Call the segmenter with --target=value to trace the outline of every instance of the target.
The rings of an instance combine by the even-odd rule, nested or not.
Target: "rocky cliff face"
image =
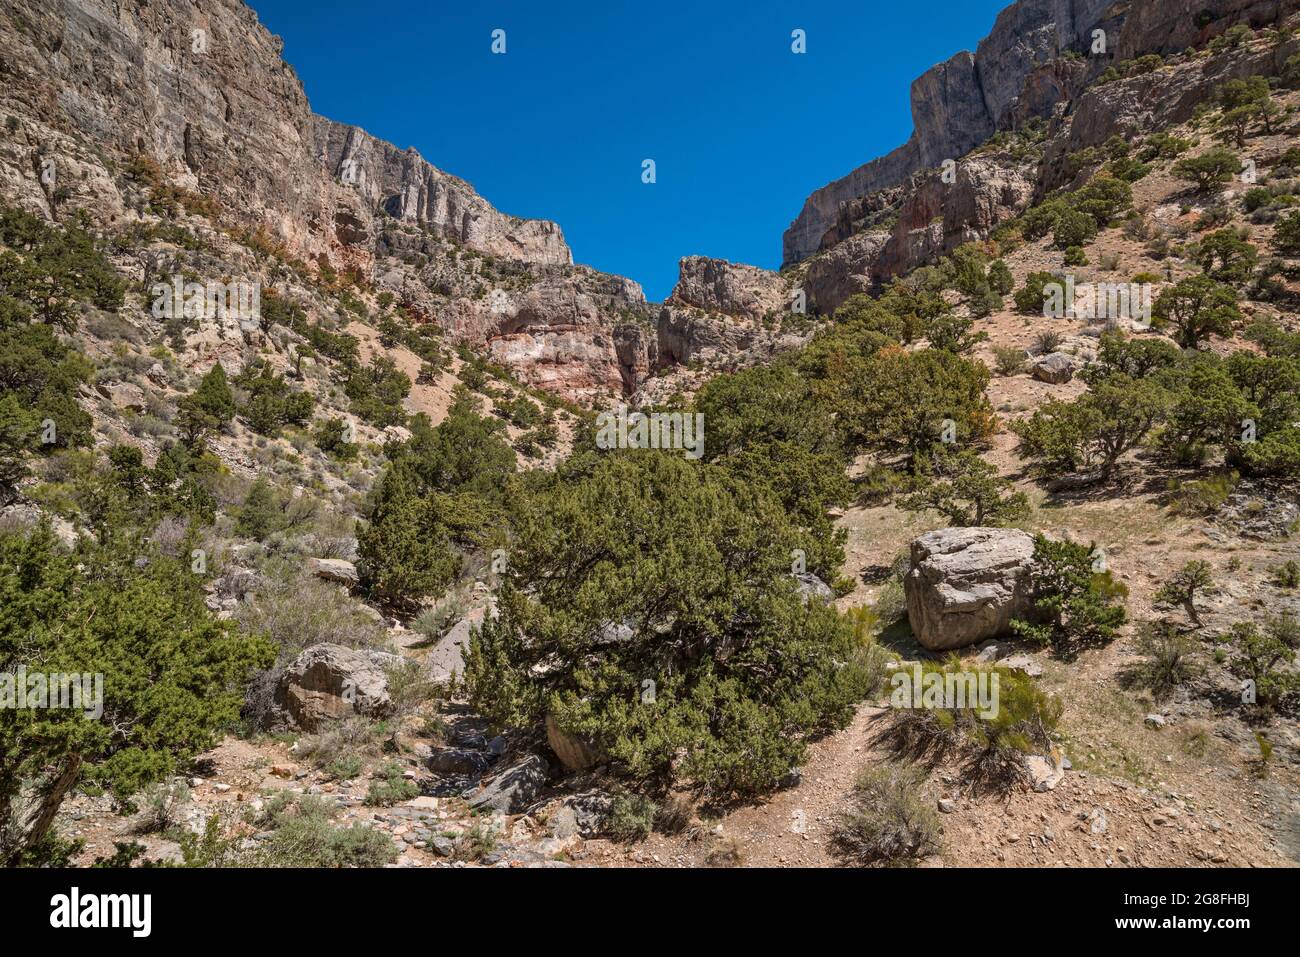
[[[1016,213],[1035,193],[1035,177],[1032,167],[1009,153],[989,153],[967,157],[953,169],[953,182],[945,184],[939,171],[929,170],[915,175],[902,185],[843,203],[836,223],[827,231],[829,248],[808,262],[802,285],[808,296],[809,309],[826,315],[851,294],[870,292],[880,281],[903,273],[966,242],[983,238],[995,224]]]
[[[282,44],[241,0],[145,0],[124,4],[108,0],[8,0],[0,11],[0,115],[12,118],[0,132],[0,193],[7,201],[54,219],[72,209],[85,209],[102,225],[117,230],[140,220],[140,199],[122,174],[129,164],[145,157],[165,184],[215,203],[214,223],[248,232],[283,258],[350,271],[397,295],[410,311],[512,366],[522,378],[576,399],[625,388],[612,329],[646,304],[637,283],[576,266],[558,224],[500,213],[464,181],[432,166],[413,149],[400,149],[357,128],[313,115],[297,75],[281,58]],[[55,182],[43,182],[40,173],[45,161],[54,162]]]
[[[319,166],[340,182],[353,185],[371,208],[377,208],[398,221],[425,227],[456,243],[500,257],[523,262],[558,265],[572,264],[572,256],[558,225],[549,221],[519,219],[497,211],[465,182],[430,165],[412,147],[402,151],[358,127],[314,117],[314,145]]]
[[[961,157],[999,130],[1010,129],[1033,117],[1050,117],[1074,98],[1108,64],[1151,52],[1166,53],[1183,49],[1240,21],[1256,26],[1275,21],[1282,11],[1294,9],[1294,0],[1161,0],[1157,2],[1119,2],[1115,0],[1018,0],[999,15],[990,34],[979,43],[975,53],[962,52],[927,71],[913,83],[910,96],[915,130],[906,144],[814,192],[783,237],[784,264],[797,263],[845,238],[835,230],[843,205],[902,184],[918,172]],[[1107,56],[1090,56],[1094,30],[1105,31]],[[1064,59],[1066,53],[1083,54],[1087,59]]]
[[[219,200],[230,215],[273,230],[302,259],[331,250],[339,222],[348,222],[349,239],[372,234],[375,211],[429,228],[475,250],[529,262],[570,264],[572,257],[555,223],[510,217],[495,210],[464,181],[432,167],[412,149],[401,150],[362,131],[313,115],[297,75],[281,58],[282,42],[261,26],[252,10],[238,0],[155,0],[127,5],[101,0],[11,1],[0,24],[4,83],[0,107],[25,123],[11,146],[73,163],[59,179],[76,193],[82,169],[142,153],[156,161],[170,181]],[[120,192],[106,174],[83,191],[110,223],[123,214]],[[48,205],[34,176],[7,183],[32,208]]]
[[[1227,78],[1278,73],[1278,60],[1293,53],[1291,42],[1269,51],[1243,49],[1101,85],[1091,83],[1108,65],[1150,52],[1181,52],[1190,44],[1200,44],[1238,22],[1261,26],[1298,7],[1295,0],[1221,0],[1215,3],[1108,3],[1095,0],[1022,0],[1003,11],[975,54],[962,53],[931,69],[912,85],[915,132],[906,145],[814,193],[785,235],[786,264],[807,260],[801,275],[812,309],[826,314],[853,293],[870,291],[883,282],[969,242],[986,238],[995,225],[1075,176],[1065,160],[1069,153],[1102,143],[1115,133],[1126,137],[1181,122]],[[1030,120],[1046,130],[1040,147],[1015,153],[998,150],[988,138],[1003,131],[1021,131]],[[1105,34],[1107,55],[1090,55],[1095,30]]]
[[[675,364],[743,363],[782,347],[792,334],[781,326],[797,283],[813,311],[828,313],[843,299],[976,238],[1066,176],[1065,155],[1109,136],[1183,120],[1218,81],[1259,71],[1258,53],[1239,51],[1193,70],[1163,71],[1095,87],[1087,85],[1110,62],[1144,53],[1179,50],[1241,21],[1261,26],[1298,0],[1021,0],[1004,10],[975,53],[961,52],[917,78],[911,92],[915,131],[906,144],[814,193],[784,237],[787,263],[811,260],[786,277],[701,256],[683,259],[680,282],[663,307],[649,307],[637,283],[576,265],[558,224],[512,217],[495,209],[466,182],[366,132],[313,114],[295,72],[281,58],[282,45],[240,0],[7,0],[0,17],[0,197],[54,220],[81,209],[112,230],[139,224],[145,195],[128,170],[145,159],[162,185],[210,205],[210,222],[305,270],[347,270],[397,297],[407,312],[508,364],[521,378],[577,400],[638,391],[649,376]],[[993,133],[1046,117],[1052,129],[1040,163],[978,147]],[[1108,57],[1065,56],[1086,51],[1095,29],[1107,32]],[[938,165],[959,158],[951,182],[941,180]]]
[[[671,305],[691,307],[755,321],[789,309],[788,284],[777,274],[757,267],[700,256],[689,256],[679,262],[679,279],[667,301]]]
[[[793,289],[788,277],[760,268],[702,256],[689,256],[679,262],[679,279],[669,297],[653,315],[653,323],[629,324],[617,329],[617,349],[627,392],[642,393],[638,398],[652,403],[680,387],[689,388],[713,372],[755,364],[807,342],[813,327],[791,312]],[[675,367],[687,367],[663,389],[647,388],[653,376]]]

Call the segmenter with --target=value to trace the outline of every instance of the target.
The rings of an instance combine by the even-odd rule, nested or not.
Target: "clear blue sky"
[[[299,72],[315,112],[358,125],[400,147],[413,146],[431,163],[470,182],[493,205],[510,214],[558,221],[578,262],[639,280],[651,300],[663,299],[676,281],[678,258],[698,253],[777,269],[781,256],[781,235],[811,191],[903,142],[911,131],[908,86],[917,74],[961,49],[973,49],[1009,0],[866,0],[815,2],[761,0],[556,2],[483,0],[250,0],[263,23],[285,40],[284,57]],[[641,183],[641,163],[648,157],[657,163],[657,184]],[[791,30],[806,30],[807,53],[791,53]],[[506,30],[507,53],[491,54],[491,33]]]

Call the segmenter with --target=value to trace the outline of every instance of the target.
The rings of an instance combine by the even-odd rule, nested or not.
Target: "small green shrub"
[[[1004,791],[1021,785],[1026,781],[1025,755],[1048,753],[1053,747],[1051,736],[1059,721],[1063,707],[1058,699],[1038,688],[1033,679],[1019,670],[968,666],[955,659],[942,663],[928,662],[921,665],[922,685],[937,675],[946,683],[954,681],[970,691],[970,681],[985,682],[984,688],[994,690],[995,709],[983,711],[979,702],[968,699],[962,707],[925,706],[917,707],[906,706],[907,690],[896,672],[895,692],[904,696],[882,740],[900,755],[914,761],[936,762],[951,758],[964,760],[963,772],[971,788]]]
[[[1208,562],[1201,560],[1194,560],[1187,563],[1167,582],[1158,589],[1154,597],[1155,602],[1182,606],[1195,624],[1200,625],[1199,614],[1195,606],[1195,597],[1213,585],[1212,569]]]
[[[419,786],[414,782],[403,777],[401,767],[395,763],[389,763],[380,769],[377,776],[370,783],[365,799],[366,805],[388,807],[411,799],[419,795]]]
[[[840,814],[832,837],[833,847],[840,855],[859,865],[908,866],[939,851],[941,830],[937,813],[922,792],[923,776],[914,770],[887,765],[872,765],[860,771],[853,790],[851,808]]]
[[[351,780],[359,776],[364,768],[364,762],[358,755],[342,755],[335,759],[325,768],[325,772],[332,780],[341,781]]]
[[[1042,355],[1051,353],[1058,350],[1062,341],[1062,336],[1057,332],[1053,330],[1048,330],[1040,332],[1036,335],[1034,343],[1034,350],[1036,354]]]
[[[624,842],[637,842],[645,840],[652,833],[658,806],[649,798],[639,794],[621,794],[616,797],[611,804],[606,826],[607,831],[616,840]]]
[[[1028,361],[1024,348],[1014,346],[1005,346],[995,345],[993,349],[995,360],[995,371],[997,375],[1007,377],[1023,373],[1027,367]]]
[[[1124,678],[1128,685],[1148,689],[1156,701],[1165,700],[1175,689],[1195,677],[1201,670],[1195,659],[1197,644],[1192,639],[1181,634],[1171,624],[1163,622],[1143,622],[1136,647],[1145,659],[1125,672]]]
[[[1267,711],[1290,711],[1300,698],[1300,675],[1289,669],[1295,662],[1300,645],[1300,630],[1293,615],[1284,615],[1266,620],[1262,629],[1253,621],[1236,622],[1222,638],[1235,654],[1227,661],[1232,672],[1244,681],[1248,681],[1254,693],[1254,705]]]
[[[339,810],[330,802],[307,795],[303,795],[279,805],[270,815],[271,835],[265,844],[263,854],[252,857],[257,865],[281,867],[378,867],[392,862],[398,855],[398,849],[387,836],[365,825],[355,823],[347,827],[338,827],[332,823]]]
[[[169,781],[156,783],[145,790],[143,798],[140,818],[136,823],[136,832],[144,834],[151,833],[165,834],[178,827],[182,822],[180,811],[191,799],[191,791],[182,779],[174,779]]]
[[[1274,569],[1271,579],[1273,584],[1280,588],[1291,589],[1300,587],[1300,565],[1294,560],[1289,560]]]
[[[477,862],[493,851],[499,842],[499,832],[489,824],[477,823],[457,837],[452,856],[454,860],[466,862]]]

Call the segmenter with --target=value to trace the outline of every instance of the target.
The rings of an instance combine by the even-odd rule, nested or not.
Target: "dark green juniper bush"
[[[538,725],[550,714],[563,731],[593,742],[629,777],[664,787],[680,780],[718,798],[770,790],[803,759],[807,736],[844,725],[854,707],[879,681],[882,663],[872,648],[859,645],[848,622],[820,600],[803,601],[791,573],[791,553],[812,544],[765,489],[736,480],[722,469],[653,450],[582,455],[561,466],[553,492],[523,503],[517,520],[509,570],[500,588],[499,617],[487,620],[470,646],[465,676],[472,703],[499,726]]]
[[[1030,617],[1012,620],[1012,630],[1018,635],[1043,644],[1050,644],[1067,657],[1074,656],[1081,648],[1109,642],[1126,619],[1123,601],[1127,594],[1127,587],[1115,580],[1109,569],[1101,568],[1100,554],[1094,545],[1085,545],[1067,540],[1053,540],[1037,534],[1031,575],[1034,612]]]

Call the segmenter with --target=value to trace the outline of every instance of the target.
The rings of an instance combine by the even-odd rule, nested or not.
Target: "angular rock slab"
[[[1031,370],[1032,376],[1039,381],[1051,384],[1063,384],[1069,382],[1073,377],[1078,364],[1075,358],[1065,353],[1059,352],[1052,352],[1037,359],[1034,363]]]
[[[532,803],[543,786],[550,769],[548,763],[538,754],[528,754],[519,761],[499,773],[481,790],[467,792],[465,796],[469,806],[476,810],[499,811],[508,814],[519,813]]]

